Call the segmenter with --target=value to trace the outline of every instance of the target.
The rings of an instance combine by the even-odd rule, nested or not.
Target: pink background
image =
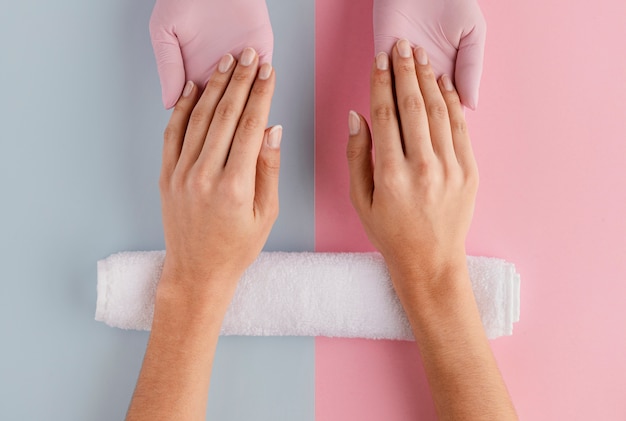
[[[545,2],[541,0],[507,2],[493,0],[480,2],[489,26],[485,65],[479,110],[467,115],[482,178],[473,226],[468,241],[468,253],[501,257],[515,263],[522,276],[521,320],[515,327],[513,336],[491,341],[494,352],[522,420],[626,420],[626,44],[626,2],[620,0]],[[368,77],[373,54],[371,26],[371,1],[317,0],[316,21],[316,251],[363,251],[372,249],[349,202],[345,156],[348,109],[368,114]],[[436,418],[415,344],[404,342],[324,339],[316,339],[316,420],[430,420]]]

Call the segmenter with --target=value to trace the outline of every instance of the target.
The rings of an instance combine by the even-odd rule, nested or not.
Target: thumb
[[[372,160],[372,142],[371,135],[368,124],[364,118],[354,111],[350,111],[348,122],[350,136],[348,142],[346,153],[348,162],[349,172],[350,198],[354,207],[359,215],[363,210],[367,210],[371,206],[374,187],[374,172]]]
[[[185,83],[185,73],[182,56],[177,37],[166,29],[161,27],[153,31],[151,27],[151,38],[162,89],[162,98],[164,106],[168,109],[174,106],[179,98]]]
[[[471,31],[461,38],[457,55],[455,71],[455,80],[462,104],[475,111],[478,103],[480,82],[483,68],[484,51],[486,35],[486,25],[481,15],[481,19]]]
[[[282,126],[277,125],[266,131],[257,163],[255,191],[255,208],[263,215],[271,215],[274,219],[277,217],[279,205],[278,196],[279,171],[280,167],[280,144],[282,136]]]

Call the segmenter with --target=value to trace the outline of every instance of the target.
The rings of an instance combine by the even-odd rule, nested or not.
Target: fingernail
[[[218,66],[218,70],[222,73],[226,73],[231,67],[234,61],[234,57],[230,54],[226,54],[220,61]]]
[[[193,89],[194,85],[194,84],[192,81],[188,81],[185,86],[182,94],[184,98],[185,97],[188,97],[191,93]]]
[[[377,69],[382,70],[388,70],[389,66],[389,59],[387,53],[383,52],[380,52],[376,57],[376,63]]]
[[[411,56],[411,48],[410,44],[407,39],[403,39],[398,41],[396,45],[399,55],[404,58],[410,58]]]
[[[356,112],[351,110],[349,113],[349,122],[348,120],[349,130],[350,136],[354,136],[358,134],[360,131],[360,118]]]
[[[261,67],[259,71],[259,75],[258,76],[260,80],[268,80],[272,72],[272,66],[268,63],[264,63]]]
[[[256,53],[254,49],[248,47],[248,48],[244,49],[240,59],[240,63],[244,66],[249,66],[253,62],[256,55]]]
[[[453,91],[454,89],[451,79],[447,74],[444,74],[442,77],[442,82],[445,90],[449,91]]]
[[[278,149],[280,146],[282,135],[283,128],[281,125],[277,125],[273,127],[272,128],[269,132],[267,140],[267,146],[272,149]]]
[[[415,50],[417,61],[420,65],[424,65],[428,64],[428,58],[425,50],[421,47],[417,47]]]

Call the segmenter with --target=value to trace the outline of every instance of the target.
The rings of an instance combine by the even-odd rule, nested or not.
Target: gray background
[[[94,321],[96,274],[96,261],[118,251],[163,249],[163,242],[157,181],[160,162],[161,134],[170,113],[161,108],[159,82],[147,30],[153,0],[113,0],[93,2],[80,0],[2,0],[0,20],[0,120],[2,152],[0,156],[0,256],[2,267],[0,302],[0,420],[116,420],[124,417],[139,370],[148,333],[116,330]],[[281,214],[267,245],[267,250],[313,250],[313,144],[314,0],[268,1],[276,40],[274,61],[279,77],[271,122],[284,124],[281,188]],[[314,338],[231,338],[220,339],[209,401],[209,419],[230,420],[314,420]]]

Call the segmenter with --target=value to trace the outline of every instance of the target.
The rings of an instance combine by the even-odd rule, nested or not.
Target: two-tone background
[[[116,251],[163,249],[158,184],[162,131],[169,114],[161,108],[160,90],[147,28],[153,1],[1,0],[0,15],[0,420],[122,420],[139,371],[148,333],[114,330],[94,321],[96,261]],[[512,336],[491,343],[522,420],[626,420],[626,48],[626,3],[620,0],[577,1],[480,1],[488,23],[488,40],[479,111],[467,113],[482,180],[473,225],[468,241],[468,253],[501,257],[515,263],[522,276],[522,316]],[[276,38],[274,64],[279,78],[271,120],[284,126],[281,184],[281,214],[268,243],[267,250],[365,251],[372,250],[349,203],[345,157],[347,110],[368,111],[368,76],[372,57],[371,0],[267,0]],[[215,364],[207,420],[395,421],[435,420],[434,410],[414,343],[318,338],[229,338],[221,338]]]

